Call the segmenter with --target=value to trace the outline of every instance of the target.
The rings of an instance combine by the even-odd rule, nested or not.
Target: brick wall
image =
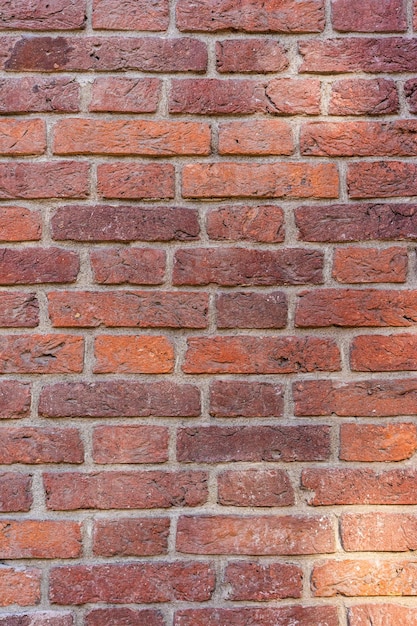
[[[0,465],[0,626],[416,626],[417,584],[417,471],[413,459],[417,446],[417,304],[415,242],[417,238],[417,40],[417,1],[394,0],[0,0]]]

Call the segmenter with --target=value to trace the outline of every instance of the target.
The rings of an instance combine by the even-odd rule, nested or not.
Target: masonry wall
[[[417,37],[417,2],[397,0],[0,0],[0,419],[0,626],[412,626],[417,624],[417,511],[417,428],[417,304],[415,242],[417,238]]]

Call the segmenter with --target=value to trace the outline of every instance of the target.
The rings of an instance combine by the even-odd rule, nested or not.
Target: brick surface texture
[[[0,626],[417,626],[417,0],[0,0]]]

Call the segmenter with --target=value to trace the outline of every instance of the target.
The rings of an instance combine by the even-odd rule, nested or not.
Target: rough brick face
[[[417,0],[0,0],[0,525],[0,626],[415,626],[413,595],[417,596],[416,528],[417,484],[417,331]]]

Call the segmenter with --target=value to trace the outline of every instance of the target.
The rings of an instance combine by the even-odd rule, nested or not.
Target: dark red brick
[[[0,78],[0,113],[12,113],[17,114],[43,112],[48,113],[74,113],[79,111],[80,101],[80,88],[74,78],[57,77],[53,78],[45,78],[38,76],[29,76],[16,78]]]
[[[281,385],[264,382],[220,380],[212,383],[210,387],[210,414],[216,417],[278,417],[282,415],[284,407],[283,398],[283,390]]]
[[[267,601],[288,598],[297,598],[301,597],[302,591],[302,571],[298,566],[281,563],[273,563],[265,565],[251,562],[238,561],[229,563],[226,568],[225,575],[225,583],[230,585],[230,592],[227,599],[241,601],[247,600],[252,601]]]
[[[218,477],[218,503],[225,506],[257,507],[292,506],[295,502],[295,498],[293,489],[288,474],[284,470],[266,469],[252,470],[244,470],[238,471],[230,470],[222,472]]]
[[[83,444],[78,429],[71,428],[29,427],[13,427],[7,428],[3,426],[0,432],[0,463],[5,464],[21,463],[30,464],[59,463],[83,463],[84,457]]]
[[[33,499],[31,490],[32,484],[32,476],[20,473],[5,472],[0,474],[0,512],[22,512],[29,511],[31,507]]]
[[[332,0],[332,25],[335,30],[343,32],[347,32],[351,31],[372,33],[377,32],[401,32],[407,29],[406,13],[404,0],[390,0],[381,2],[378,0],[368,0],[364,2],[363,0]]]
[[[281,208],[273,205],[243,206],[223,206],[219,208],[209,210],[207,217],[207,232],[210,239],[228,241],[250,241],[264,243],[275,243],[282,242],[285,236],[284,227],[284,215]]]
[[[30,411],[31,397],[31,386],[27,383],[23,383],[18,381],[9,380],[0,382],[0,419],[15,419],[27,417]]]
[[[166,554],[168,550],[168,539],[170,524],[170,520],[166,518],[122,518],[114,519],[96,520],[94,524],[93,543],[93,551],[95,555],[108,557],[117,556],[148,556]]]
[[[242,626],[252,624],[259,626],[288,626],[293,623],[299,626],[312,626],[313,619],[315,626],[339,626],[339,620],[336,607],[289,606],[277,608],[245,608],[247,607],[229,609],[219,608],[187,609],[176,611],[174,626],[225,626]]]
[[[95,609],[88,613],[85,618],[86,622],[86,626],[113,626],[117,623],[121,626],[165,626],[165,621],[162,615],[159,611],[152,609],[111,608]]]
[[[222,293],[218,294],[216,298],[217,328],[284,328],[287,324],[287,302],[286,293],[278,291],[266,293],[266,294],[254,292],[244,292]]]
[[[157,285],[164,282],[166,259],[166,255],[165,251],[147,248],[121,248],[112,248],[95,250],[90,253],[90,258],[95,282],[105,284],[114,284]]]

